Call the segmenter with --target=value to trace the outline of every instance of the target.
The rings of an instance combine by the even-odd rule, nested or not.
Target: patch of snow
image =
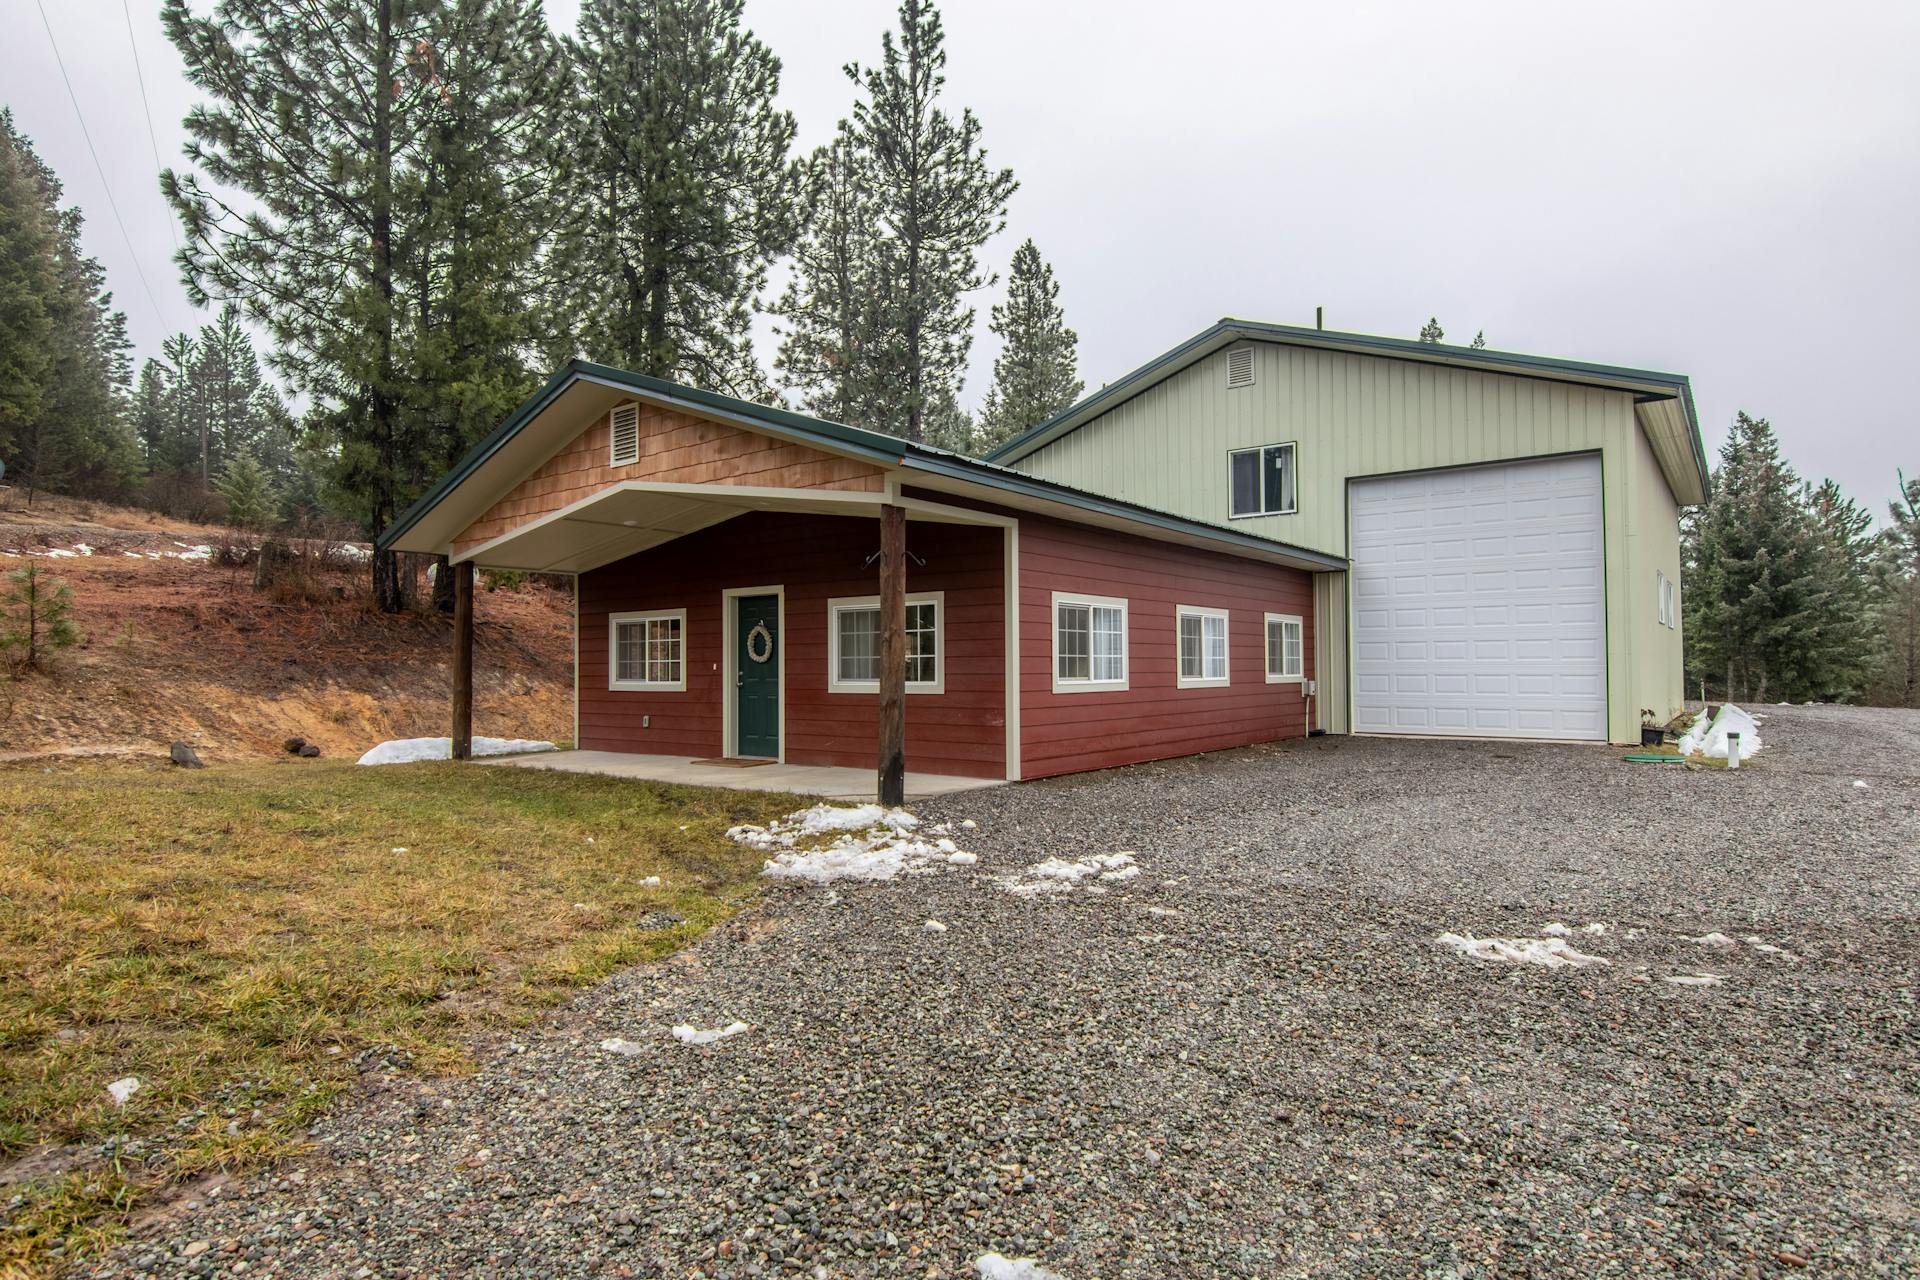
[[[1109,854],[1098,854],[1075,860],[1051,857],[1033,865],[1016,875],[1000,878],[999,882],[1004,889],[1018,896],[1032,896],[1069,892],[1090,876],[1102,881],[1122,881],[1138,876],[1140,869],[1131,850]],[[1095,891],[1098,886],[1089,886],[1089,891]]]
[[[889,809],[877,804],[838,806],[823,803],[782,817],[764,826],[745,824],[728,830],[728,838],[747,847],[775,855],[765,862],[762,873],[769,877],[821,884],[843,879],[885,881],[903,873],[927,874],[941,865],[971,865],[976,855],[960,850],[950,837],[948,823],[925,825],[904,809]]]
[[[927,932],[934,933],[943,933],[948,930],[948,926],[941,922],[935,919],[928,919],[923,924],[922,929]]]
[[[724,1027],[712,1029],[699,1029],[689,1024],[680,1024],[672,1027],[671,1032],[676,1039],[691,1045],[706,1045],[750,1029],[749,1024],[737,1021]]]
[[[1542,934],[1548,937],[1568,937],[1572,931],[1564,923],[1552,922],[1543,927]]]
[[[409,847],[390,847],[390,853],[396,855],[401,855],[409,852]]]
[[[1702,716],[1678,740],[1677,748],[1682,756],[1700,755],[1712,759],[1728,759],[1728,733],[1738,733],[1741,739],[1740,761],[1744,762],[1760,751],[1762,745],[1757,723],[1750,715],[1733,704],[1725,703],[1709,724]]]
[[[1034,1259],[1025,1257],[1010,1259],[996,1252],[989,1252],[976,1259],[975,1266],[980,1280],[1065,1280],[1059,1274],[1041,1267]]]
[[[639,881],[640,886],[645,887],[659,886],[662,882],[661,878],[657,875],[651,875],[644,878]]]
[[[124,1107],[132,1095],[140,1089],[141,1083],[137,1076],[128,1076],[110,1082],[106,1088],[117,1107]]]
[[[636,1056],[643,1052],[644,1046],[637,1042],[618,1037],[603,1039],[599,1044],[599,1049],[622,1056]]]
[[[1869,785],[1865,780],[1854,780],[1851,787],[1858,789],[1868,789]]]
[[[1719,949],[1728,949],[1737,945],[1734,939],[1722,933],[1716,931],[1698,936],[1688,936],[1688,940],[1703,946]]]
[[[1668,984],[1687,986],[1706,986],[1721,985],[1724,981],[1724,975],[1701,972],[1690,974],[1667,975],[1664,979]]]
[[[1438,936],[1437,942],[1463,955],[1509,963],[1535,965],[1548,968],[1604,966],[1611,964],[1606,958],[1581,952],[1561,937],[1525,938],[1481,938],[1447,932]]]
[[[959,824],[962,829],[969,830],[977,829],[978,825],[976,820],[970,819],[962,819]]]
[[[1797,955],[1779,946],[1766,942],[1757,935],[1743,935],[1741,940],[1754,950],[1766,954],[1779,955],[1788,960],[1798,960]]]
[[[447,737],[423,737],[383,742],[366,752],[356,763],[362,765],[379,765],[451,759],[451,739]],[[551,741],[475,737],[472,744],[474,757],[553,751],[558,748]]]
[[[1600,922],[1591,922],[1581,927],[1580,932],[1591,936],[1605,936],[1607,932],[1607,926]]]

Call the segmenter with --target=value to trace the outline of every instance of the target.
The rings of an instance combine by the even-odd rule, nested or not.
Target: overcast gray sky
[[[1007,229],[984,254],[997,271],[1027,235],[1055,266],[1089,386],[1113,379],[1226,315],[1303,324],[1324,304],[1330,328],[1412,337],[1431,313],[1462,343],[1483,327],[1492,347],[1689,373],[1711,451],[1737,407],[1771,418],[1803,474],[1834,477],[1879,516],[1895,491],[1895,466],[1920,473],[1920,433],[1906,376],[1920,347],[1920,5],[1909,3],[1453,3],[1285,3],[1245,0],[1196,5],[947,0],[949,104],[976,110],[992,157],[1020,178]],[[171,227],[158,191],[132,49],[137,42],[162,164],[179,164],[182,116],[194,100],[150,0],[120,0],[42,0],[133,246],[123,240],[64,88],[35,0],[1,0],[0,96],[87,214],[87,247],[103,261],[143,357],[170,331],[204,322],[173,276]],[[824,140],[852,102],[842,63],[875,58],[895,0],[747,1],[747,22],[784,60],[782,95],[808,148]],[[964,401],[977,405],[991,374],[990,291],[978,299],[980,336]],[[578,0],[547,0],[555,25],[570,30]]]

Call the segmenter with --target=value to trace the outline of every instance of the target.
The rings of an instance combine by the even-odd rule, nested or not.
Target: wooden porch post
[[[454,620],[452,666],[452,759],[467,760],[472,756],[473,656],[474,641],[473,616],[474,567],[470,560],[450,566],[454,581]]]
[[[898,806],[904,803],[905,760],[904,755],[906,662],[905,509],[888,503],[881,508],[881,546],[879,565],[880,664],[878,751],[878,800],[885,806]]]

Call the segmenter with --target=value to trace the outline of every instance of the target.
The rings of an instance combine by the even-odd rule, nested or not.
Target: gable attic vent
[[[638,406],[634,401],[615,406],[611,415],[611,465],[618,466],[637,463],[639,454],[639,429]]]
[[[1253,351],[1251,347],[1241,347],[1229,351],[1227,355],[1227,388],[1232,389],[1247,387],[1254,385],[1254,374]]]

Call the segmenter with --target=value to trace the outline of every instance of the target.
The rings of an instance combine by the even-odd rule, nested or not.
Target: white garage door
[[[1351,486],[1355,730],[1373,733],[1604,740],[1606,736],[1601,468],[1597,455],[1354,481]]]

